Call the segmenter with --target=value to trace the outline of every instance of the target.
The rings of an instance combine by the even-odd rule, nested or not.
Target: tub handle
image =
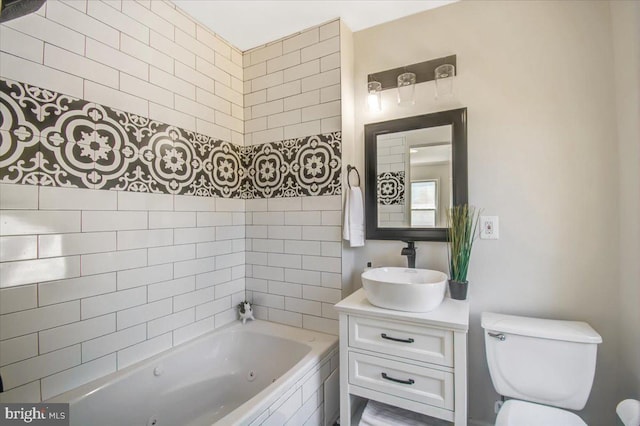
[[[398,383],[412,385],[416,382],[412,379],[405,380],[393,378],[388,376],[386,373],[382,372],[381,375],[383,379],[384,379]]]
[[[411,338],[403,339],[386,336],[388,335],[385,333],[381,333],[381,337],[384,339],[390,340],[398,342],[407,343],[413,343],[415,339]]]
[[[496,333],[488,332],[488,335],[491,337],[497,338],[498,340],[503,341],[507,338],[506,337],[504,334],[500,333]]]

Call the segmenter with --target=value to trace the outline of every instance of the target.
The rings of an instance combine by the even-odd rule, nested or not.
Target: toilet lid
[[[560,409],[533,403],[515,400],[509,400],[504,403],[497,416],[495,426],[548,426],[552,425],[573,426],[587,426],[587,424],[577,415],[568,411]]]

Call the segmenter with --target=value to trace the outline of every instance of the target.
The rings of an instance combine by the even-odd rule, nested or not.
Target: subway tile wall
[[[246,287],[248,299],[254,303],[257,317],[272,321],[334,334],[338,333],[338,320],[332,305],[342,299],[341,276],[341,179],[324,180],[319,176],[307,176],[304,195],[285,198],[270,198],[266,196],[247,200]],[[269,146],[273,141],[341,131],[340,56],[340,21],[335,20],[244,53],[245,143],[249,146]],[[341,156],[327,153],[325,163],[341,160]],[[318,156],[331,145],[319,143]],[[264,194],[265,189],[256,185],[254,191]]]
[[[244,97],[245,143],[249,145],[341,131],[340,72],[340,45],[339,20],[333,21],[258,48],[243,53],[244,73]]]
[[[340,186],[316,195],[312,190],[284,198],[235,199],[4,184],[0,186],[0,368],[6,391],[0,395],[0,401],[39,401],[144,359],[237,318],[233,306],[246,296],[256,304],[256,317],[337,334],[337,320],[332,305],[341,298]],[[340,132],[339,24],[337,20],[243,54],[166,1],[50,1],[37,13],[0,25],[0,77],[38,86],[236,144],[256,146],[292,138],[308,138]]]
[[[246,287],[248,299],[255,304],[255,314],[259,318],[337,335],[338,321],[333,305],[341,300],[341,195],[336,196],[246,200],[246,269]]]
[[[325,406],[338,407],[339,395],[335,394],[327,395],[331,400],[325,401],[326,387],[326,380],[337,373],[339,364],[338,350],[336,349],[329,354],[296,383],[291,386],[286,392],[252,421],[249,425],[282,426],[298,426],[302,425],[306,426],[326,424],[329,420],[324,418]]]
[[[153,194],[1,184],[0,189],[0,368],[6,392],[2,394],[2,401],[44,399],[131,364],[236,319],[235,305],[245,298],[245,200],[210,198],[164,194]]]
[[[237,199],[37,186],[0,184],[0,370],[6,391],[0,394],[0,401],[35,401],[45,399],[146,358],[235,319],[235,304],[244,299],[245,250],[244,201]],[[0,76],[126,112],[237,145],[243,145],[243,54],[167,2],[49,0],[38,12],[0,25]],[[69,106],[57,97],[36,106],[23,99],[23,106],[47,121]],[[50,93],[41,90],[38,94],[43,101]]]
[[[69,2],[51,0],[38,12],[0,25],[0,75],[7,79],[24,82],[131,113],[237,144],[243,145],[243,78],[242,53],[184,14],[171,3],[161,0],[144,3],[135,1],[96,1],[76,0]]]

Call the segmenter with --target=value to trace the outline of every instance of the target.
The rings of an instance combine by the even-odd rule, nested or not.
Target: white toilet
[[[496,426],[539,426],[543,425],[586,426],[585,422],[577,415],[561,408],[581,410],[585,405],[591,390],[596,366],[597,345],[602,342],[601,336],[585,322],[550,320],[483,312],[480,323],[485,331],[485,346],[488,365],[494,387],[500,395],[511,398],[504,403],[497,416]]]

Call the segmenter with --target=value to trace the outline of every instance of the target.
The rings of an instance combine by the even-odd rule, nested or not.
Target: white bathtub
[[[304,385],[313,379],[320,386],[337,363],[337,336],[324,334],[262,321],[254,321],[243,325],[238,322],[215,331],[146,360],[55,397],[48,402],[70,402],[70,425],[141,426],[152,425],[161,426],[242,425],[267,423],[284,424],[293,409],[305,405]],[[293,398],[287,405],[288,412],[280,414],[280,419],[273,412],[278,404],[283,406]],[[307,394],[314,386],[307,385]],[[322,396],[318,395],[316,401],[322,401]],[[317,404],[315,400],[306,405]]]

